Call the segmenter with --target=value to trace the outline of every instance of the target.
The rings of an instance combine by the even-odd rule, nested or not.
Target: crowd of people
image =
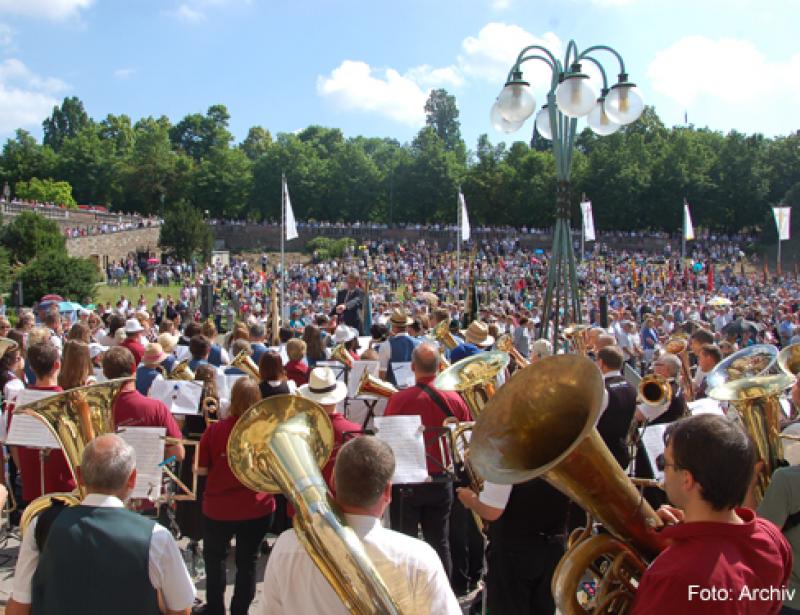
[[[165,430],[164,462],[187,485],[198,475],[197,501],[178,503],[174,510],[175,531],[203,550],[206,603],[195,605],[195,587],[172,536],[156,520],[122,509],[135,483],[136,457],[122,438],[106,434],[88,445],[76,477],[61,450],[51,451],[43,464],[36,448],[5,446],[4,481],[22,509],[44,494],[73,491],[80,482],[90,495],[75,508],[50,507],[29,526],[21,546],[8,613],[100,611],[112,600],[123,614],[162,600],[169,613],[225,613],[226,560],[235,537],[235,581],[230,613],[247,613],[256,595],[256,560],[269,550],[259,613],[347,613],[346,600],[319,570],[289,520],[296,513],[307,519],[302,502],[245,487],[231,465],[227,446],[241,416],[259,401],[295,394],[317,404],[329,419],[335,444],[320,477],[403,612],[460,613],[485,593],[490,613],[554,613],[551,579],[582,506],[539,477],[514,486],[471,481],[440,439],[444,422],[468,423],[481,411],[464,395],[437,384],[436,376],[450,363],[481,360],[507,336],[514,350],[507,366],[492,378],[492,390],[524,387],[553,354],[580,353],[595,362],[606,393],[596,429],[620,470],[647,480],[662,474],[667,494],[649,485],[641,493],[667,527],[661,532],[672,541],[641,577],[632,612],[795,613],[800,607],[800,576],[792,571],[793,551],[800,541],[787,520],[800,509],[800,501],[785,494],[795,480],[792,467],[777,471],[767,491],[756,497],[757,451],[730,411],[693,416],[694,404],[710,393],[709,375],[723,358],[758,343],[786,347],[800,340],[800,286],[796,272],[772,272],[744,257],[743,238],[710,237],[691,246],[685,261],[673,252],[628,252],[600,243],[578,267],[581,295],[579,333],[554,338],[541,332],[576,324],[568,310],[541,313],[549,253],[525,249],[516,238],[474,242],[461,261],[434,242],[367,241],[336,259],[287,266],[285,288],[279,289],[280,271],[265,258],[204,264],[173,262],[162,264],[182,286],[168,287],[152,302],[120,295],[118,301],[78,311],[73,322],[45,303],[19,314],[15,325],[0,317],[0,361],[5,433],[13,426],[16,399],[25,389],[53,394],[128,377],[112,406],[116,427],[159,426]],[[395,461],[391,447],[370,432],[372,415],[417,417],[425,433],[427,482],[393,485]],[[340,377],[341,367],[355,361],[376,361],[376,377],[389,385],[387,399],[356,416],[352,391]],[[171,414],[168,400],[156,392],[169,379],[194,378],[203,391],[194,413]],[[656,403],[641,398],[629,376],[650,372],[665,382],[670,394]],[[655,464],[632,433],[665,425],[665,451]],[[717,585],[736,593],[737,599],[708,605],[699,592]],[[97,575],[103,590],[88,593],[74,568]],[[588,582],[579,590],[589,598],[599,587]],[[118,267],[133,273],[139,265],[132,259]],[[144,500],[135,509],[151,513],[155,504]],[[800,388],[795,385],[790,400],[799,408]],[[685,342],[683,353],[670,346],[676,338]],[[401,365],[410,366],[410,380],[401,378]],[[276,314],[282,295],[285,317]]]

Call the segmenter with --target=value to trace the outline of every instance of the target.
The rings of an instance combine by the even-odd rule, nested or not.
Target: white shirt
[[[149,549],[148,566],[149,579],[154,588],[160,591],[168,608],[177,611],[190,608],[194,604],[195,589],[176,543],[167,528],[155,522]],[[22,604],[31,604],[31,582],[38,564],[39,554],[35,539],[35,529],[38,519],[34,519],[25,533],[19,551],[12,589],[12,598]],[[100,507],[123,508],[125,504],[114,496],[99,494],[89,494],[83,501],[83,505]]]
[[[450,586],[439,557],[431,547],[422,541],[382,527],[378,518],[368,516],[345,514],[346,521],[363,542],[367,553],[382,578],[386,581],[398,603],[401,612],[417,615],[461,615],[461,610]],[[349,612],[299,541],[294,530],[288,530],[279,537],[272,550],[266,567],[259,613],[266,615],[312,615],[316,614],[335,615],[349,615]]]

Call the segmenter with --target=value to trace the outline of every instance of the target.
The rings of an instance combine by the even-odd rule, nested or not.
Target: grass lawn
[[[132,305],[136,305],[140,296],[143,295],[147,301],[148,311],[155,302],[158,293],[161,293],[165,298],[169,293],[175,298],[179,297],[180,286],[174,285],[167,287],[163,286],[143,287],[129,286],[125,283],[119,286],[110,286],[106,284],[101,284],[97,285],[95,303],[110,303],[113,309],[122,294],[124,295]]]

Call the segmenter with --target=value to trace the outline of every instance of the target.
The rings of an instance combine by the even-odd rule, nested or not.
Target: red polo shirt
[[[120,345],[128,349],[133,355],[135,360],[135,364],[138,366],[141,361],[143,356],[145,352],[145,347],[141,344],[139,340],[141,338],[138,337],[134,338],[127,338],[120,343]]]
[[[334,446],[328,461],[322,470],[323,476],[331,492],[335,494],[332,482],[333,472],[336,458],[339,450],[345,441],[345,433],[349,433],[356,432],[356,435],[360,434],[362,428],[360,424],[350,421],[337,411],[328,415],[331,421],[334,432]]]
[[[62,449],[48,451],[44,461],[44,481],[45,493],[64,492],[72,492],[77,486]],[[40,453],[39,449],[24,447],[18,447],[18,453],[22,478],[23,501],[29,503],[43,494],[41,490]],[[29,389],[59,393],[64,391],[60,386],[46,387],[30,386]],[[9,425],[13,417],[13,413],[9,417]]]
[[[769,521],[758,517],[750,509],[737,509],[737,513],[744,523],[740,525],[726,523],[700,522],[685,523],[665,528],[661,533],[673,542],[653,561],[640,582],[633,608],[633,615],[682,615],[689,613],[723,615],[766,615],[779,613],[784,597],[780,591],[786,587],[792,566],[792,553],[790,545],[779,529]]]
[[[400,391],[390,397],[383,416],[404,415],[420,415],[422,424],[426,429],[441,428],[447,416],[443,411],[423,389],[416,385]],[[454,391],[442,391],[434,389],[445,403],[454,417],[463,422],[472,420],[469,409],[459,394]],[[428,473],[433,474],[439,474],[445,471],[447,460],[442,460],[438,440],[435,434],[430,436],[425,437],[427,452]],[[434,377],[417,377],[417,383],[425,384],[432,388]]]
[[[222,521],[237,521],[253,519],[268,515],[275,511],[276,505],[274,495],[252,491],[239,482],[230,469],[227,457],[227,447],[230,434],[239,417],[228,417],[208,426],[200,441],[198,463],[199,467],[208,469],[208,476],[202,504],[202,513],[212,519]]]
[[[183,435],[174,418],[164,403],[157,399],[146,397],[134,389],[121,391],[117,396],[113,406],[115,426],[120,427],[165,427],[167,436],[180,439]]]

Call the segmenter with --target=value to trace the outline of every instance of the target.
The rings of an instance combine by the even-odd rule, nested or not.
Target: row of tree
[[[35,179],[68,182],[77,203],[110,205],[115,210],[161,215],[181,203],[213,218],[280,219],[280,176],[286,173],[298,219],[399,222],[455,222],[458,186],[465,192],[473,224],[547,227],[552,222],[555,187],[555,167],[549,142],[537,137],[510,145],[492,143],[486,134],[479,136],[475,151],[468,151],[461,137],[455,98],[443,90],[434,90],[426,103],[427,123],[409,144],[387,138],[345,137],[339,129],[311,126],[297,133],[279,133],[275,139],[265,127],[252,126],[243,142],[234,145],[227,108],[215,104],[204,114],[189,114],[174,125],[165,117],[146,117],[133,124],[126,115],[110,115],[98,122],[88,117],[80,100],[67,97],[45,122],[42,145],[23,129],[5,143],[0,158],[0,181],[8,182],[14,193],[29,191]],[[598,229],[657,229],[675,232],[680,226],[682,200],[688,198],[696,224],[719,230],[732,231],[763,224],[770,207],[781,202],[800,181],[800,132],[775,138],[684,127],[666,128],[651,107],[640,120],[609,137],[599,138],[586,129],[577,139],[572,176],[574,215],[582,193],[593,201]]]

